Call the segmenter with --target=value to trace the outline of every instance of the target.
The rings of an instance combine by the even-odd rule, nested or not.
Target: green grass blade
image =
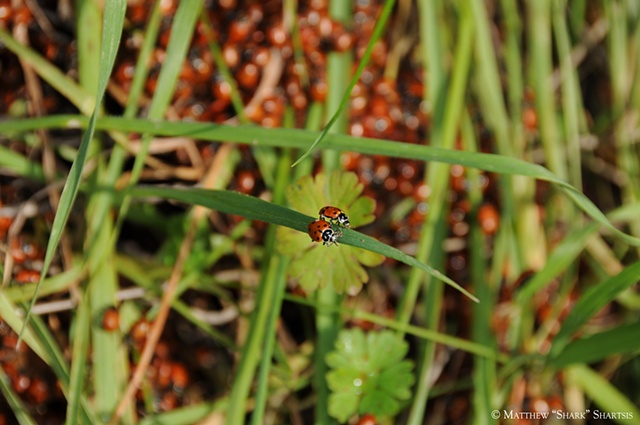
[[[494,347],[491,347],[436,331],[419,326],[401,323],[395,319],[385,317],[354,308],[348,308],[337,305],[332,305],[321,303],[308,299],[285,294],[283,299],[318,309],[335,312],[352,318],[369,322],[420,338],[441,344],[473,354],[504,363],[509,362],[509,357],[504,354],[498,353]]]
[[[70,380],[66,420],[65,424],[74,425],[78,423],[80,408],[80,397],[83,392],[86,377],[85,370],[87,362],[90,334],[89,330],[91,321],[88,295],[85,294],[81,299],[75,316],[75,320],[72,353],[72,364],[70,374]]]
[[[327,149],[346,150],[366,154],[458,164],[500,174],[519,175],[547,181],[554,184],[563,191],[587,214],[617,236],[633,246],[640,246],[640,238],[629,235],[616,228],[595,205],[592,201],[581,192],[542,166],[507,156],[447,149],[378,139],[360,138],[338,134],[327,134],[322,146]],[[252,126],[227,126],[204,123],[182,122],[165,122],[137,119],[129,119],[114,117],[105,117],[97,121],[96,128],[125,131],[136,133],[151,133],[160,136],[187,136],[202,140],[234,142],[253,145],[304,148],[314,137],[315,133],[304,130],[286,129],[269,129]],[[36,128],[75,128],[88,125],[86,117],[72,116],[56,116],[41,118],[36,125],[28,119],[3,123],[6,130],[28,130]]]
[[[146,197],[153,196],[178,200],[190,204],[195,204],[230,214],[238,215],[253,220],[257,220],[288,227],[306,233],[308,223],[315,218],[262,200],[258,198],[231,191],[219,191],[194,188],[180,188],[139,186],[130,189],[128,193],[135,197]],[[477,303],[478,299],[458,284],[440,272],[393,247],[383,244],[375,239],[351,229],[343,229],[343,235],[339,242],[372,251],[421,269],[437,279],[443,281],[461,292]]]
[[[525,306],[530,302],[532,297],[546,286],[551,283],[556,276],[565,271],[584,249],[584,247],[588,239],[598,228],[597,224],[592,224],[580,229],[578,229],[572,232],[563,239],[549,256],[546,261],[544,268],[539,271],[530,279],[526,282],[516,295],[516,302],[521,306]]]
[[[272,366],[274,349],[276,341],[277,322],[280,316],[282,304],[283,296],[286,290],[286,272],[289,261],[283,257],[277,256],[273,256],[269,268],[274,270],[273,275],[274,285],[273,298],[270,300],[265,299],[271,306],[268,316],[261,352],[262,356],[260,363],[255,401],[255,407],[251,424],[256,425],[263,424],[269,391],[268,385],[269,379],[269,375]]]
[[[31,65],[38,75],[72,103],[84,114],[89,115],[96,104],[94,98],[90,95],[79,85],[43,57],[33,50],[19,43],[8,33],[4,29],[0,28],[0,43],[23,60]]]
[[[319,143],[323,141],[334,124],[339,118],[344,108],[348,102],[352,91],[369,61],[375,44],[381,35],[395,4],[395,0],[386,0],[385,4],[379,17],[378,17],[369,42],[365,51],[347,89],[344,94],[339,106],[327,124],[303,155],[290,166],[294,167],[310,155]]]
[[[0,368],[0,391],[16,418],[20,425],[36,425],[37,423],[28,413],[28,409],[23,404],[21,400],[13,390],[12,386],[8,377],[2,368]],[[3,417],[6,421],[6,417],[4,414]]]
[[[615,327],[609,330],[576,340],[570,343],[554,358],[548,364],[552,367],[556,367],[561,368],[574,363],[592,363],[600,361],[611,355],[620,354],[631,353],[640,351],[640,326],[636,323],[630,323],[625,325]]]
[[[616,296],[636,283],[640,278],[640,261],[626,268],[617,275],[587,290],[578,301],[567,317],[555,338],[548,357],[552,359],[558,356],[565,347],[570,339],[581,327],[587,321],[607,304],[614,300]]]
[[[624,417],[613,420],[619,424],[637,425],[639,423],[640,411],[629,399],[616,388],[605,378],[590,368],[583,365],[577,365],[567,368],[567,381],[574,385],[577,385],[588,397],[592,399],[599,409],[599,416],[605,412],[610,412],[616,414],[625,413]],[[605,417],[595,418],[596,409],[592,409],[588,417],[601,420]]]
[[[6,170],[11,171],[17,175],[39,182],[44,182],[44,172],[41,165],[33,162],[24,156],[4,146],[0,146],[0,166]]]
[[[25,327],[28,322],[38,294],[39,289],[51,263],[78,192],[90,142],[93,136],[97,115],[97,107],[92,116],[88,127],[83,136],[79,150],[72,166],[60,199],[58,210],[55,217],[47,247],[40,279],[25,318]],[[126,4],[126,0],[113,0],[105,4],[104,17],[104,22],[110,24],[104,26],[102,50],[100,68],[99,86],[95,104],[100,105],[112,70],[121,36]],[[24,326],[19,335],[19,343],[22,337]]]
[[[211,419],[211,422],[215,422],[214,413],[219,412],[220,423],[223,423],[223,411],[226,407],[227,399],[223,399],[214,403],[202,403],[187,407],[177,408],[161,414],[147,416],[139,422],[139,425],[190,425],[196,423],[202,423],[207,418]]]
[[[70,269],[56,275],[46,278],[38,292],[40,296],[44,296],[65,291],[82,277],[83,271],[79,266],[75,265]],[[4,295],[14,303],[21,303],[30,300],[36,292],[37,283],[10,286],[2,290]]]
[[[191,39],[202,5],[202,0],[185,0],[179,4],[176,14],[172,23],[171,33],[166,51],[166,55],[157,81],[157,85],[148,112],[148,118],[154,120],[162,119],[172,99]],[[136,184],[140,177],[150,148],[152,137],[152,133],[142,132],[143,134],[139,152],[137,154],[133,165],[129,182],[130,187]],[[121,204],[113,236],[114,241],[119,232],[130,205],[129,199],[125,198]]]
[[[158,77],[157,86],[149,108],[148,115],[149,119],[162,119],[167,107],[171,101],[186,54],[191,38],[184,35],[192,34],[201,8],[202,0],[188,0],[180,3],[173,22],[171,34],[162,68]],[[143,165],[143,159],[147,156],[150,139],[144,143],[137,156],[132,173],[132,183],[136,181]]]
[[[16,312],[16,305],[10,300],[6,291],[2,290],[0,293],[0,315],[5,323],[16,332],[24,327],[26,323]],[[32,351],[46,363],[51,364],[51,359],[44,346],[34,333],[30,327],[27,327],[23,334],[24,340]]]

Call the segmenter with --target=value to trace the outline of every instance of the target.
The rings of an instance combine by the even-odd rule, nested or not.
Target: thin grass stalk
[[[516,0],[500,0],[501,9],[504,14],[505,32],[504,52],[506,76],[506,84],[508,104],[508,109],[510,116],[510,125],[512,137],[513,152],[516,157],[526,159],[525,154],[525,144],[524,127],[521,119],[522,115],[522,107],[524,99],[524,81],[523,76],[522,53],[520,47],[522,36],[522,25],[521,16],[518,10],[518,6]]]
[[[317,301],[286,294],[283,299],[316,309],[321,309],[335,312],[348,317],[359,320],[363,320],[403,333],[461,350],[475,355],[494,359],[500,363],[507,363],[511,360],[510,356],[504,354],[498,353],[493,349],[468,340],[453,336],[426,328],[423,326],[412,325],[400,323],[395,319],[391,319],[361,310],[334,305],[320,304]]]
[[[418,4],[420,23],[420,47],[426,60],[425,69],[428,79],[429,87],[424,91],[425,100],[434,106],[440,106],[433,110],[433,122],[430,141],[431,145],[438,147],[442,146],[442,133],[445,95],[446,89],[446,80],[444,66],[439,53],[444,50],[441,38],[437,19],[443,8],[442,2],[425,0]],[[403,294],[397,313],[397,319],[402,323],[409,323],[410,317],[417,301],[422,275],[416,275],[414,271]],[[420,238],[419,255],[426,259],[430,251],[428,238],[423,230]],[[429,205],[440,203],[442,195],[434,194],[432,189],[429,199]],[[425,181],[428,185],[432,179],[425,175]],[[435,164],[429,164],[429,173]],[[424,229],[429,229],[429,223],[425,223]],[[433,213],[429,211],[429,218]],[[447,176],[445,180],[449,181]]]
[[[80,397],[83,392],[85,381],[85,369],[88,359],[90,338],[91,316],[90,303],[88,293],[86,293],[80,297],[77,311],[74,319],[75,323],[73,327],[74,330],[72,348],[72,361],[70,375],[70,380],[66,420],[65,424],[74,425],[78,423],[81,409],[80,401]]]
[[[250,329],[246,344],[241,354],[241,361],[237,373],[237,377],[232,388],[229,401],[227,423],[232,424],[243,424],[249,395],[250,386],[256,367],[262,358],[260,370],[258,378],[257,397],[252,423],[261,423],[264,416],[268,394],[269,373],[271,366],[278,317],[286,282],[286,272],[288,260],[281,258],[275,250],[276,238],[276,226],[270,223],[265,240],[265,248],[264,265],[261,271],[262,277],[256,297],[256,308],[250,317]],[[291,172],[290,164],[292,152],[286,148],[280,155],[278,163],[273,203],[284,204],[286,187],[289,181]]]
[[[263,424],[268,396],[269,375],[273,358],[274,349],[276,342],[276,333],[283,300],[283,296],[286,290],[287,275],[286,274],[289,262],[286,258],[279,256],[273,256],[270,267],[276,270],[274,277],[277,280],[274,282],[275,290],[273,294],[274,298],[269,302],[272,308],[268,318],[262,357],[260,364],[256,394],[255,407],[251,422],[252,425],[259,425]],[[290,159],[286,164],[286,168],[290,168]]]
[[[474,24],[470,10],[462,7],[459,23],[454,61],[455,65],[451,84],[447,97],[447,108],[442,122],[434,122],[434,126],[440,126],[442,139],[434,141],[438,147],[453,148],[458,130],[458,123],[462,114],[472,53],[474,28]],[[440,246],[445,236],[443,229],[446,217],[446,196],[449,186],[449,165],[430,163],[427,171],[426,182],[432,189],[429,200],[430,209],[420,236],[416,258],[427,259],[443,261],[444,255],[441,250],[431,250],[435,246]],[[422,282],[426,285],[425,298],[425,305],[427,321],[426,326],[431,329],[438,329],[442,304],[443,286],[434,280],[425,277],[423,273],[414,268],[411,272],[398,319],[402,323],[408,323],[417,299],[418,291]],[[429,373],[435,354],[435,343],[427,342],[424,347],[419,366],[420,373],[407,424],[417,424],[422,423],[426,409],[429,390],[432,384],[429,380]],[[440,43],[431,36],[422,41],[422,49],[427,49],[432,45]],[[422,4],[424,13],[434,12],[430,7],[428,1]],[[432,99],[432,103],[437,104],[439,99]],[[440,81],[438,87],[442,87],[445,81]],[[444,29],[439,27],[440,34],[444,33]]]
[[[114,252],[110,251],[106,253],[90,252],[88,261],[90,270],[90,278],[88,290],[88,299],[91,305],[92,365],[92,380],[95,385],[95,409],[101,417],[106,418],[113,412],[126,385],[126,381],[129,376],[129,357],[119,329],[109,331],[102,328],[102,318],[107,310],[116,306],[116,294],[118,290],[118,280],[113,261]],[[108,215],[102,224],[101,230],[95,235],[96,247],[102,247],[106,250],[110,249],[109,241],[113,225],[113,219]],[[132,415],[133,411],[131,407],[126,414]],[[87,209],[90,213],[93,208]],[[103,195],[97,192],[97,196]]]
[[[238,118],[239,122],[245,124],[250,122],[245,113],[242,99],[235,80],[222,54],[222,50],[219,45],[212,30],[213,25],[208,15],[207,9],[203,8],[200,18],[200,21],[205,34],[208,40],[208,45],[213,55],[216,66],[225,82],[230,85],[230,99],[235,112]]]
[[[268,395],[269,374],[271,367],[276,338],[276,332],[284,294],[286,290],[288,259],[279,255],[274,251],[265,253],[270,257],[270,268],[275,269],[273,299],[266,300],[271,307],[264,336],[261,361],[256,392],[256,403],[252,420],[252,424],[259,425],[263,423]],[[279,155],[273,198],[273,202],[283,205],[287,202],[285,196],[287,186],[290,180],[291,170],[291,150],[286,149]],[[273,228],[272,235],[275,235],[276,225],[269,225]],[[275,240],[269,244],[275,251]]]
[[[315,424],[333,424],[337,422],[328,413],[328,400],[330,393],[326,379],[328,368],[325,361],[326,355],[333,349],[334,343],[341,325],[340,317],[333,312],[316,310],[316,323],[317,333],[314,357],[314,369],[313,384],[317,399],[315,414]],[[334,118],[327,124],[328,131],[333,134],[346,132],[347,126],[347,116],[343,109],[344,103],[348,101],[347,92],[353,85],[352,81],[344,76],[351,76],[352,57],[350,53],[342,53],[332,52],[328,55],[327,64],[327,81],[329,89],[325,109],[327,116]],[[349,21],[352,16],[352,3],[340,0],[331,0],[329,7],[329,11],[331,18],[341,21]],[[327,285],[316,292],[316,299],[319,303],[332,304],[342,304],[343,295],[337,294],[332,285]],[[328,175],[332,170],[340,168],[340,154],[337,150],[322,150],[323,171]]]
[[[148,119],[162,119],[173,95],[178,79],[182,64],[187,54],[188,47],[195,27],[197,18],[202,7],[203,0],[185,0],[178,5],[171,34],[166,52],[166,58],[158,77],[157,87],[148,110]],[[141,175],[145,160],[148,154],[152,138],[150,134],[142,134],[140,150],[136,156],[128,186],[131,187],[137,183]],[[130,198],[126,197],[122,200],[112,238],[115,242],[119,233],[131,202]]]
[[[495,289],[498,285],[491,285],[488,278],[487,261],[486,253],[489,240],[484,235],[477,221],[473,220],[470,224],[470,244],[469,257],[471,274],[470,279],[474,284],[475,293],[483,302],[472,304],[472,326],[471,333],[473,341],[490,348],[495,348],[495,340],[490,324],[495,306]],[[485,424],[496,423],[491,414],[495,398],[496,380],[496,360],[482,356],[474,356],[474,366],[472,374],[473,390],[474,424]],[[470,117],[466,113],[463,118],[461,131],[464,148],[469,151],[477,151],[478,147]],[[470,217],[476,217],[483,198],[481,187],[477,184],[472,184],[469,190],[469,198],[471,202]],[[479,182],[480,175],[477,170],[468,170],[468,179],[472,182]],[[494,259],[501,263],[500,259],[505,257],[493,255]]]
[[[76,339],[74,349],[71,384],[81,391],[85,387],[74,381],[74,377],[82,379],[87,360],[90,334],[92,341],[91,381],[95,384],[95,395],[96,411],[105,419],[115,407],[128,369],[128,357],[121,352],[121,344],[114,334],[107,335],[100,325],[99,321],[107,306],[114,306],[117,289],[113,269],[109,274],[107,261],[114,248],[108,244],[108,234],[103,231],[112,227],[104,223],[109,220],[107,211],[111,203],[111,193],[98,191],[91,193],[88,206],[86,219],[89,224],[86,241],[89,272],[90,278],[85,297],[79,300],[80,304],[77,314],[84,313],[84,317],[78,317],[78,321],[83,321],[82,325],[77,325]],[[77,17],[79,48],[79,80],[89,93],[97,91],[100,59],[100,36],[102,24],[100,6],[93,1],[83,1],[79,3],[79,12]],[[100,158],[98,169],[90,178],[91,187],[96,188],[98,182],[107,176]],[[67,420],[76,423],[78,405],[75,401],[69,405]],[[99,137],[95,137],[89,155],[95,155],[101,151]],[[74,376],[75,367],[80,367],[81,374]],[[124,151],[121,147],[116,146],[116,150]],[[86,334],[81,332],[87,325]],[[104,25],[112,25],[109,21]],[[120,27],[113,30],[121,31]],[[97,240],[103,243],[96,244]],[[79,361],[79,366],[74,365]],[[110,273],[112,278],[108,279]]]
[[[546,163],[551,171],[565,181],[567,174],[564,149],[559,135],[551,76],[553,71],[551,61],[552,55],[551,48],[552,44],[550,23],[551,17],[551,5],[550,0],[527,0],[528,28],[527,41],[530,47],[529,72],[535,91],[535,100],[539,121],[540,134]]]
[[[521,34],[521,24],[517,11],[517,7],[512,0],[505,0],[501,2],[505,10],[506,39],[504,46],[504,53],[507,71],[507,93],[509,112],[505,103],[495,43],[491,26],[494,25],[487,12],[484,1],[475,0],[471,3],[476,27],[475,55],[478,71],[474,84],[483,118],[494,132],[498,153],[511,157],[523,157],[525,143],[522,123],[521,122],[523,93],[522,82],[522,68],[519,45]],[[501,203],[501,218],[500,232],[512,238],[517,229],[529,229],[530,225],[521,226],[519,222],[525,215],[521,214],[521,210],[529,206],[534,190],[534,182],[516,177],[500,175],[499,180],[499,187]],[[516,249],[508,252],[510,262],[514,265],[510,269],[512,274],[518,273],[528,249],[521,248],[516,241],[510,242]]]
[[[4,397],[6,403],[15,415],[16,419],[20,425],[37,425],[37,423],[28,412],[28,410],[18,395],[13,389],[9,378],[2,368],[0,368],[0,392]]]
[[[553,27],[560,64],[562,79],[561,87],[564,131],[567,141],[568,177],[571,184],[578,189],[582,189],[582,178],[580,136],[580,115],[579,110],[582,100],[579,91],[579,77],[572,61],[570,39],[565,14],[567,0],[555,0],[553,6]]]
[[[95,129],[95,125],[98,114],[98,106],[102,101],[106,88],[109,76],[113,68],[118,47],[120,42],[126,4],[122,1],[114,0],[105,6],[104,15],[104,20],[114,24],[109,27],[103,28],[101,54],[99,63],[98,84],[95,103],[96,107],[92,114],[86,131],[83,136],[77,156],[72,165],[60,199],[47,245],[41,273],[34,295],[28,308],[24,324],[27,324],[37,297],[38,291],[47,273],[54,255],[56,251],[76,197],[79,191],[82,173]],[[18,339],[18,345],[22,337],[22,330]]]
[[[638,157],[637,148],[634,144],[630,135],[637,127],[637,110],[636,117],[626,109],[630,100],[629,96],[633,85],[631,78],[629,58],[630,44],[628,40],[629,36],[628,17],[630,12],[624,2],[605,2],[605,15],[609,23],[608,50],[610,56],[609,65],[609,70],[611,78],[612,106],[612,118],[614,126],[614,138],[617,150],[617,164],[622,175],[626,176],[626,181],[622,188],[623,202],[628,203],[636,203],[640,198],[640,187],[637,183],[640,178],[640,161]],[[640,234],[640,226],[631,225],[632,232],[636,235]]]
[[[452,148],[455,142],[459,120],[462,112],[466,91],[468,72],[471,60],[473,28],[473,21],[467,20],[468,12],[462,12],[458,36],[458,43],[456,47],[454,72],[451,85],[446,97],[447,101],[446,111],[442,121],[434,121],[434,127],[433,135],[437,134],[435,127],[441,127],[442,139],[431,139],[432,144],[444,148]],[[440,244],[433,237],[437,224],[444,212],[449,181],[449,165],[430,163],[427,170],[426,182],[431,189],[429,200],[430,209],[425,221],[425,225],[420,236],[418,251],[416,258],[421,258],[424,262],[430,255],[433,247]],[[397,317],[400,322],[408,323],[417,299],[417,295],[424,275],[413,269]],[[431,44],[438,43],[438,39],[431,38],[422,41]],[[431,13],[436,11],[430,9],[430,2],[425,2],[423,7]],[[431,99],[431,103],[438,103],[438,99]],[[441,90],[436,88],[433,92],[437,92]],[[432,50],[425,45],[425,49]],[[439,84],[445,84],[444,80]]]
[[[255,299],[255,308],[249,319],[250,327],[245,344],[240,355],[240,360],[231,390],[225,423],[229,425],[244,425],[250,389],[254,378],[256,368],[263,354],[262,349],[266,336],[267,323],[277,287],[278,268],[272,267],[271,256],[265,255],[263,266],[261,270],[261,277]],[[273,252],[275,241],[275,226],[269,226],[265,240],[265,253]]]
[[[148,20],[141,49],[136,63],[135,70],[128,96],[123,117],[132,118],[136,116],[144,88],[145,82],[149,69],[150,60],[156,43],[162,18],[160,6],[161,1],[157,0],[152,10]],[[89,244],[87,248],[90,252],[92,248],[92,242],[98,239],[97,234],[108,214],[113,202],[114,192],[102,191],[95,194],[95,209],[88,222],[89,223],[87,232]],[[101,186],[114,188],[117,180],[121,176],[127,153],[125,149],[120,143],[116,143],[111,152],[106,172],[99,178]],[[113,252],[113,245],[105,245],[100,247],[99,252]]]

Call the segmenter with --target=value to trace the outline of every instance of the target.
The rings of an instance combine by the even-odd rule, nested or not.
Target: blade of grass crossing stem
[[[173,96],[178,80],[190,43],[202,5],[203,0],[185,0],[179,3],[172,26],[169,40],[166,51],[166,56],[159,74],[155,91],[148,112],[148,118],[154,120],[161,120]],[[153,134],[145,132],[137,131],[143,133],[140,148],[133,165],[129,182],[129,187],[135,185],[139,179],[143,169],[145,159],[148,154]],[[125,196],[121,205],[112,238],[114,242],[121,228],[130,205],[130,199]]]
[[[624,413],[624,415],[615,419],[615,423],[626,425],[637,425],[640,417],[640,409],[619,390],[613,386],[609,380],[604,377],[585,365],[575,365],[566,369],[567,380],[570,384],[577,385],[589,398],[593,400],[601,413],[606,412],[610,412],[616,414],[620,414]],[[591,416],[595,419],[608,419],[604,417],[594,418],[595,409],[591,412]]]
[[[90,334],[90,330],[91,318],[88,293],[81,297],[75,316],[73,329],[74,329],[72,353],[72,362],[70,374],[70,380],[66,418],[65,424],[74,425],[78,423],[80,407],[80,399],[85,385],[85,369],[87,362]]]
[[[640,238],[626,234],[611,224],[600,210],[581,192],[542,166],[506,156],[476,152],[471,152],[369,138],[358,138],[341,134],[328,134],[323,142],[325,149],[348,150],[365,154],[441,162],[475,168],[500,174],[519,175],[547,181],[560,188],[590,217],[604,226],[618,237],[633,246],[640,246]],[[118,117],[102,117],[96,123],[96,129],[118,130],[127,132],[150,133],[160,136],[188,136],[203,140],[269,146],[287,147],[302,149],[315,137],[316,133],[297,129],[270,129],[251,126],[229,126],[206,123],[153,121],[142,119],[130,119]],[[23,131],[43,128],[77,128],[89,125],[86,117],[74,115],[42,117],[35,121],[31,119],[15,120],[3,123],[4,131]]]
[[[36,291],[28,308],[25,320],[25,327],[28,322],[34,305],[37,298],[38,290],[49,268],[79,189],[82,172],[85,163],[90,142],[94,134],[98,108],[101,103],[113,67],[121,36],[126,6],[126,0],[114,0],[105,3],[104,16],[104,22],[110,24],[103,27],[103,37],[102,41],[98,92],[96,98],[96,107],[90,119],[88,127],[83,136],[76,158],[73,163],[62,193],[47,246],[44,262]],[[19,335],[18,344],[21,342],[24,325]]]
[[[622,292],[638,282],[638,278],[640,275],[640,262],[637,262],[632,265],[625,268],[617,275],[588,289],[580,298],[568,315],[564,321],[560,330],[554,339],[553,344],[549,352],[549,358],[553,358],[560,354],[571,338],[587,321],[607,304],[612,301]]]
[[[307,216],[296,211],[247,195],[230,191],[208,190],[196,188],[178,188],[147,186],[137,186],[127,191],[132,197],[158,197],[178,200],[190,204],[197,204],[215,210],[230,214],[238,215],[253,220],[257,220],[288,227],[301,232],[307,233],[307,225],[314,217]],[[419,268],[436,278],[458,290],[477,303],[478,299],[458,284],[440,272],[395,248],[385,244],[373,238],[346,227],[339,242],[372,251],[397,260],[411,266]]]
[[[386,0],[385,4],[380,15],[377,19],[370,40],[353,77],[352,78],[347,90],[344,92],[342,100],[338,108],[334,113],[329,121],[312,144],[302,156],[295,161],[291,166],[294,167],[312,153],[315,148],[325,137],[333,125],[339,118],[342,111],[348,102],[352,91],[360,77],[364,69],[369,62],[375,43],[380,37],[395,4],[395,0]]]

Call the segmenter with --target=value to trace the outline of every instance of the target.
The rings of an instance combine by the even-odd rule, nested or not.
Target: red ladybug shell
[[[337,244],[337,239],[341,234],[334,232],[334,231],[329,223],[323,220],[319,219],[309,223],[308,226],[308,233],[312,241],[317,242],[321,242],[325,245]]]
[[[319,215],[321,219],[329,220],[337,223],[347,228],[350,226],[349,218],[342,210],[336,207],[330,206],[325,206],[319,211]]]

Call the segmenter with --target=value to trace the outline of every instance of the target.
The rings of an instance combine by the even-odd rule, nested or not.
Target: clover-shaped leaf
[[[309,235],[288,228],[280,227],[277,235],[279,252],[293,257],[288,273],[296,279],[304,291],[312,291],[329,283],[333,284],[336,291],[341,292],[346,291],[350,294],[357,294],[368,280],[368,275],[363,266],[375,266],[383,262],[384,256],[356,247],[343,245],[335,246],[327,246],[311,241]],[[318,217],[319,210],[325,206],[334,206],[340,208],[348,215],[352,227],[362,226],[374,220],[373,211],[375,207],[375,200],[360,196],[363,188],[355,174],[335,171],[328,177],[321,172],[314,178],[310,176],[304,176],[287,188],[287,200],[291,208],[313,217]],[[334,230],[339,230],[338,225],[333,225]]]
[[[411,397],[410,389],[414,382],[412,361],[403,360],[408,350],[408,344],[390,331],[370,332],[365,336],[361,329],[343,330],[338,336],[335,349],[325,359],[331,370],[327,375],[327,383],[332,392],[329,399],[329,414],[343,422],[356,413],[370,413],[378,417],[397,415],[403,402]]]

